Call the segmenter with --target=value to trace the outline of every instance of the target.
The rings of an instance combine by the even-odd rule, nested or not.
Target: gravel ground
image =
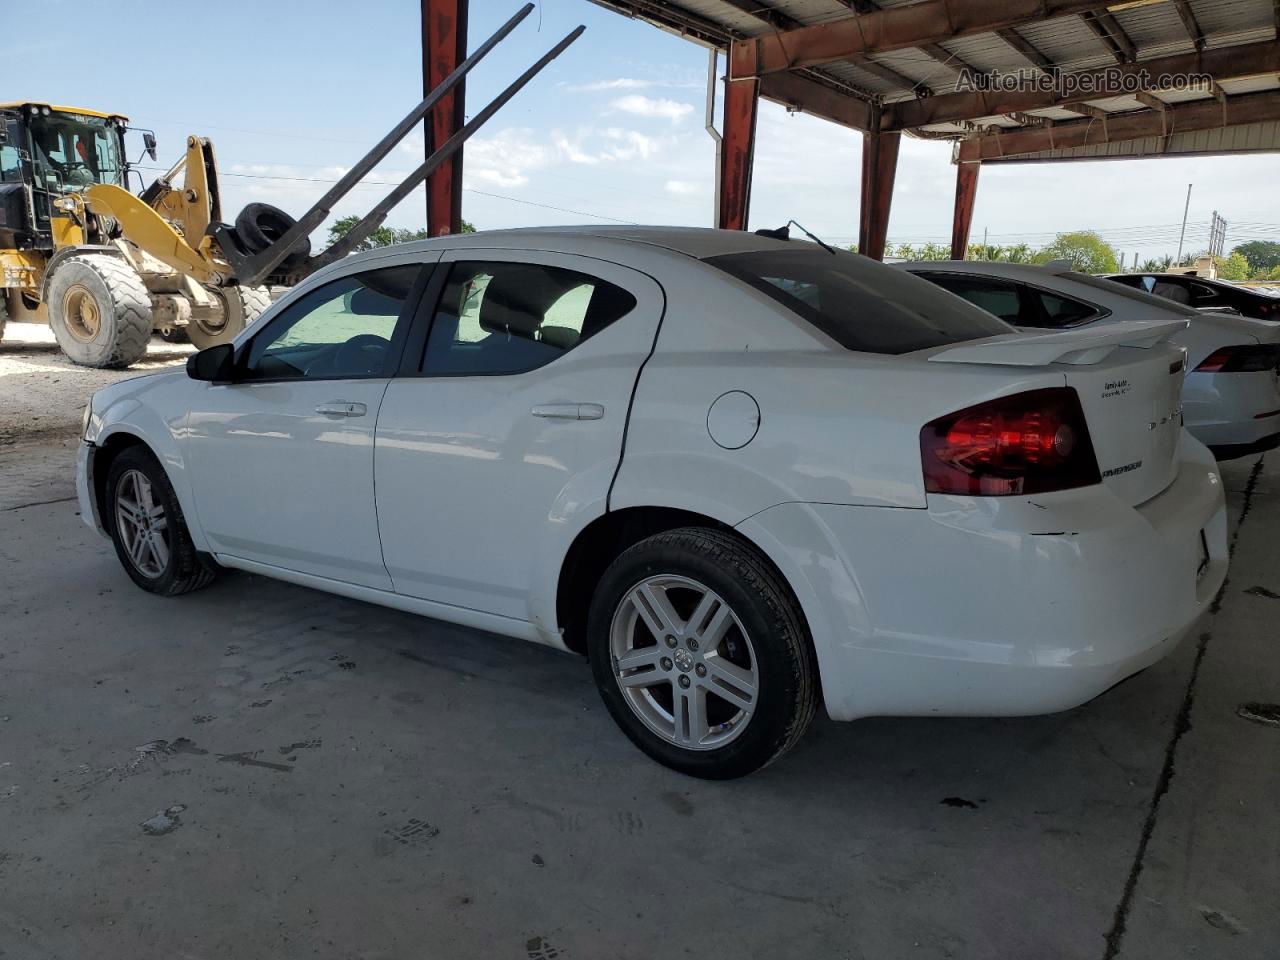
[[[152,339],[145,359],[126,370],[100,370],[74,365],[59,350],[49,327],[38,324],[12,323],[7,326],[0,348],[0,445],[12,444],[21,439],[58,438],[79,430],[83,408],[91,394],[102,387],[120,380],[156,372],[183,363],[194,348],[188,344],[170,344],[157,337]]]

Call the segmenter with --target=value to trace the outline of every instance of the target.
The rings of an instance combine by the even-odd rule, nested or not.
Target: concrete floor
[[[1280,457],[1228,466],[1236,556],[1220,610],[1170,658],[1086,706],[1062,715],[1018,720],[875,720],[839,725],[821,719],[790,756],[749,780],[699,783],[649,763],[611,724],[583,662],[565,655],[245,575],[228,575],[202,593],[171,601],[140,593],[124,576],[109,546],[80,523],[70,484],[72,443],[0,446],[0,958],[518,958],[790,957],[855,958],[1268,958],[1280,957],[1280,729],[1237,717],[1241,701],[1280,701],[1276,624],[1280,600]]]

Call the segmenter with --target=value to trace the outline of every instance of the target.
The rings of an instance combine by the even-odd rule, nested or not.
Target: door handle
[[[605,412],[603,405],[592,403],[550,403],[535,405],[531,411],[532,415],[540,418],[578,420],[598,420],[603,418]]]
[[[366,415],[367,407],[364,403],[341,401],[333,401],[316,406],[315,413],[330,417],[360,417]]]

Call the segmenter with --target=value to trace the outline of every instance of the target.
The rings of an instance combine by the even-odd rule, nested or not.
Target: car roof
[[[1075,272],[1068,266],[1037,264],[1011,263],[1002,261],[968,260],[928,260],[896,263],[893,266],[914,272],[925,270],[934,272],[973,273],[988,276],[1003,276],[1026,279],[1049,276],[1060,276]]]
[[[780,240],[742,231],[670,226],[621,225],[617,226],[568,225],[494,230],[451,235],[399,245],[397,249],[406,252],[427,251],[443,246],[452,249],[471,247],[537,247],[543,244],[566,240],[577,241],[596,239],[609,242],[655,246],[700,259],[721,255],[776,249],[794,249],[796,241]]]

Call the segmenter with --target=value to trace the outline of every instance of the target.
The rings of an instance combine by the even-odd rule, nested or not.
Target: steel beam
[[[862,160],[859,241],[858,248],[860,253],[877,260],[882,260],[884,255],[901,133],[895,131],[869,133],[864,136]]]
[[[747,229],[759,88],[759,82],[755,80],[732,81],[726,80],[725,85],[720,202],[716,225],[721,229],[742,230]]]
[[[964,260],[967,249],[970,233],[978,180],[981,163],[957,163],[957,176],[951,247],[951,260]]]
[[[1194,45],[1197,51],[1205,49],[1206,38],[1190,5],[1189,0],[1174,0],[1175,7],[1187,33]]]
[[[759,96],[763,98],[829,121],[864,132],[872,129],[872,107],[867,101],[856,98],[795,73],[779,73],[766,76],[759,81]]]
[[[736,40],[730,50],[730,76],[736,79],[912,47],[1058,17],[1105,9],[1109,0],[1003,0],[998,5],[987,0],[924,0],[880,10],[844,19]]]
[[[467,25],[469,0],[421,0],[422,63],[424,96],[437,87],[466,57]],[[463,152],[460,148],[431,174],[426,183],[428,234],[434,236],[461,232],[461,211],[463,166]],[[447,142],[465,123],[465,88],[462,82],[442,98],[425,120],[426,155],[430,156],[437,148]]]
[[[1031,63],[1043,72],[1050,73],[1054,70],[1054,64],[1037,48],[1012,28],[1005,28],[994,31],[998,36]]]
[[[1119,64],[1135,61],[1137,55],[1136,47],[1112,14],[1104,10],[1082,15],[1086,25],[1107,48]]]
[[[1003,159],[1036,152],[1139,139],[1260,122],[1280,120],[1280,93],[1268,92],[1227,97],[1225,101],[1211,100],[1169,105],[1165,111],[1144,110],[1110,114],[1105,124],[1090,120],[1056,123],[1052,128],[1019,130],[1009,133],[985,134],[960,142],[958,161],[967,162]]]
[[[1029,90],[1023,91],[963,92],[887,105],[883,115],[884,129],[902,129],[1061,106],[1124,94],[1121,84],[1124,77],[1145,71],[1154,77],[1164,74],[1205,73],[1221,79],[1280,72],[1280,41],[1269,40],[1257,43],[1151,59],[1094,70],[1077,71],[1070,75],[1075,82],[1071,92]]]

